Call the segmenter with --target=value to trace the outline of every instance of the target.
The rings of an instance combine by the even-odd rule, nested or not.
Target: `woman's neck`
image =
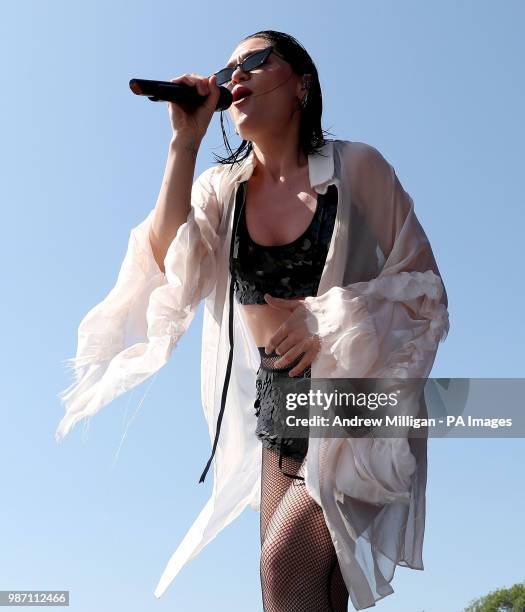
[[[260,184],[275,185],[284,183],[291,181],[304,171],[305,167],[308,166],[308,158],[298,146],[295,142],[277,142],[273,141],[272,143],[258,144],[253,143],[254,154],[256,158],[253,176]]]

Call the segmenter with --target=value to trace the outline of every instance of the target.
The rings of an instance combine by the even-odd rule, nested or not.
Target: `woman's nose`
[[[240,66],[237,66],[233,73],[232,74],[231,79],[231,83],[239,83],[239,79],[242,75],[242,80],[245,80],[248,75],[250,74],[242,70]]]

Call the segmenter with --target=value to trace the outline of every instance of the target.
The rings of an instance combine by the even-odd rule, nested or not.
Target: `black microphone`
[[[174,83],[166,81],[139,79],[134,79],[129,80],[129,86],[132,92],[137,95],[146,96],[152,101],[162,101],[173,102],[184,105],[192,109],[196,108],[204,103],[208,96],[201,96],[196,87],[182,83]],[[215,111],[220,111],[225,110],[233,103],[233,97],[230,91],[223,86],[219,86],[220,94]]]

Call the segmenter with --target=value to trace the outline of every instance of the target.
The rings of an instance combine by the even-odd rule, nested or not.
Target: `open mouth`
[[[239,105],[246,101],[250,96],[252,94],[249,94],[239,98],[232,103],[235,105]]]
[[[250,96],[252,92],[249,88],[242,86],[236,86],[232,92],[233,98],[233,103],[236,104],[241,103],[246,100],[246,98]]]

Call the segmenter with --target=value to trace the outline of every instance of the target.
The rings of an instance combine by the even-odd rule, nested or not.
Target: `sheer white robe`
[[[259,512],[261,460],[261,444],[255,435],[255,377],[260,357],[237,300],[229,305],[229,256],[236,186],[251,176],[256,161],[254,153],[230,171],[230,166],[213,166],[202,173],[193,184],[190,213],[168,249],[162,274],[153,256],[148,236],[153,211],[131,231],[128,247],[115,285],[103,301],[91,309],[79,325],[77,354],[70,362],[76,380],[60,395],[66,411],[55,434],[59,442],[79,420],[91,416],[121,394],[145,380],[166,363],[179,339],[191,323],[201,300],[205,299],[201,361],[201,396],[210,439],[214,440],[229,352],[229,311],[233,308],[233,360],[221,430],[213,463],[213,493],[169,561],[154,592],[159,598],[184,565],[192,559],[249,505]],[[310,185],[320,194],[331,184],[338,186],[338,209],[333,234],[317,295],[306,298],[309,330],[321,337],[321,350],[311,366],[312,378],[428,377],[439,345],[449,330],[446,293],[428,239],[417,219],[412,199],[403,189],[393,168],[375,148],[360,142],[328,140],[320,153],[308,156]],[[308,491],[322,508],[355,610],[366,608],[393,591],[390,582],[397,564],[423,570],[422,553],[425,520],[426,438],[310,438],[304,481]]]

